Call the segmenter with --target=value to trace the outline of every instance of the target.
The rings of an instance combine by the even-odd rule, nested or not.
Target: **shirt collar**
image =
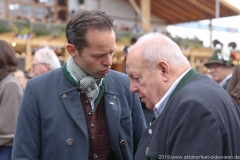
[[[190,68],[184,72],[173,84],[167,92],[163,97],[155,106],[153,109],[154,113],[155,113],[155,117],[158,117],[162,112],[165,107],[166,104],[171,94],[179,82],[183,77],[191,68]]]
[[[220,82],[219,85],[223,86],[224,83],[225,85],[225,83],[228,79],[232,77],[232,74],[229,75]]]

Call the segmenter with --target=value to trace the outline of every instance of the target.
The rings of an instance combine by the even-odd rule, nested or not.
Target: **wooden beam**
[[[141,11],[140,9],[136,2],[134,1],[136,0],[128,0],[134,9],[136,13],[140,16],[141,20],[141,26],[144,31],[149,31],[150,29],[150,19],[151,15],[150,10],[150,0],[141,0]]]
[[[167,24],[173,22],[177,20],[175,16],[171,14],[168,14],[169,12],[163,9],[159,8],[160,7],[156,5],[152,5],[152,11],[151,11],[153,15],[154,15],[164,20]]]
[[[220,4],[220,15],[218,16],[222,17],[231,16],[232,13],[234,15],[235,14],[233,10],[232,10],[228,7],[225,5],[221,3]],[[215,11],[215,1],[203,0],[201,0],[201,3]]]
[[[140,18],[144,18],[141,22],[142,29],[146,32],[150,31],[151,15],[151,6],[150,2],[151,4],[150,0],[141,0],[141,9],[142,17]]]
[[[179,20],[181,19],[186,20],[192,15],[187,13],[186,15],[186,12],[183,11],[185,10],[180,7],[179,8],[179,4],[181,4],[181,2],[179,3],[178,1],[178,4],[174,4],[174,1],[168,1],[170,0],[166,1],[155,2],[155,5],[159,5],[163,7],[161,8],[163,8],[169,12],[174,11],[174,13],[175,17],[179,17],[175,19],[179,19]]]
[[[128,0],[137,14],[140,15],[141,15],[141,11],[139,7],[135,1],[136,0]]]
[[[177,21],[179,20],[174,12],[169,12],[169,10],[166,6],[161,3],[163,2],[152,2],[152,8],[155,12],[156,11],[157,14],[156,15],[165,20],[167,23]]]
[[[208,19],[211,15],[208,13],[203,11],[195,5],[187,1],[186,1],[179,3],[178,2],[174,0],[170,0],[166,1],[164,0],[160,0],[162,1],[152,1],[151,7],[152,5],[152,13],[153,13],[157,16],[163,19],[169,24],[175,24],[179,23],[195,21],[199,20]],[[157,6],[157,10],[156,8]]]
[[[207,15],[203,13],[202,10],[201,10],[195,6],[191,3],[187,1],[179,3],[178,1],[172,0],[171,3],[174,7],[173,9],[179,12],[176,14],[181,14],[185,16],[185,19],[187,19],[187,21],[196,21],[194,20],[202,17],[203,17],[202,15],[206,16],[204,15]]]
[[[201,12],[201,14],[204,14],[208,16],[208,17],[211,16],[215,17],[215,0],[210,1],[208,0],[188,0],[188,3],[191,3],[193,7]]]
[[[224,0],[219,0],[221,4],[222,4],[234,11],[238,13],[239,14],[240,14],[240,10],[226,1]]]
[[[28,39],[27,42],[26,46],[26,50],[25,65],[25,70],[29,70],[31,68],[32,64],[32,57],[31,46],[30,41],[32,40]]]

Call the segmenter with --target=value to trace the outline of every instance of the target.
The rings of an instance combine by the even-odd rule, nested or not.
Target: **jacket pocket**
[[[125,124],[126,123],[131,122],[131,118],[132,120],[131,115],[131,110],[129,110],[129,112],[125,115],[121,117],[121,124]]]

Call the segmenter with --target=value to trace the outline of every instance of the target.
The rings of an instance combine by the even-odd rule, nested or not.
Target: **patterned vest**
[[[105,115],[104,98],[104,96],[101,97],[98,106],[97,106],[95,111],[92,111],[91,103],[83,90],[84,89],[78,88],[80,95],[81,100],[84,107],[84,110],[87,124],[88,128],[89,142],[89,160],[95,160],[93,159],[102,160],[114,160],[115,158],[112,150],[111,149],[107,126]]]

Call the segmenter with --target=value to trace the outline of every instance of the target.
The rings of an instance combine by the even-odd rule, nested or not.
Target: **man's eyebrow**
[[[108,51],[110,52],[102,52],[99,54],[106,54],[115,52],[116,48],[113,48],[115,49]]]
[[[98,54],[98,56],[107,54],[115,52],[116,48],[115,46],[115,48],[107,52],[100,52],[102,51],[97,52],[97,51],[95,52],[91,52],[91,54],[97,56]]]
[[[115,51],[116,50],[116,46],[114,49],[110,51],[111,53]]]

